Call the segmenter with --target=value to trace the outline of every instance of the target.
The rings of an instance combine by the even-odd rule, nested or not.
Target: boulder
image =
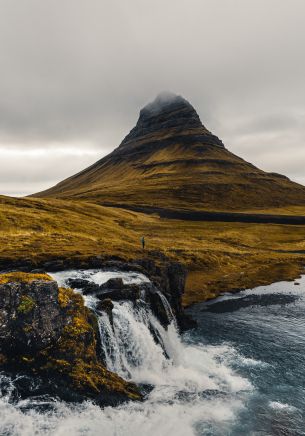
[[[124,285],[120,288],[108,288],[104,287],[99,290],[96,294],[97,298],[103,300],[107,298],[109,298],[114,301],[118,301],[125,300],[134,301],[138,300],[141,296],[141,288],[140,286],[135,284],[130,284],[132,285]]]
[[[65,323],[65,315],[62,311],[58,302],[58,287],[55,281],[35,280],[29,283],[14,282],[10,283],[0,284],[0,340],[2,352],[13,355],[39,351],[49,346],[58,340]]]
[[[82,289],[83,294],[85,295],[89,294],[93,294],[99,290],[99,285],[96,284],[85,279],[81,279],[79,278],[75,279],[69,278],[71,279],[68,279],[67,283],[71,288],[76,289]]]
[[[111,278],[105,283],[100,286],[100,289],[121,289],[125,286],[124,285],[122,278]]]
[[[97,306],[97,310],[99,310],[105,312],[108,316],[110,322],[113,328],[113,315],[112,311],[114,306],[112,301],[110,298],[106,298],[103,300],[101,300]]]
[[[111,278],[106,282],[101,285],[96,284],[87,280],[79,279],[69,279],[68,284],[73,287],[80,288],[83,290],[83,295],[92,294],[99,298],[100,300],[109,299],[116,301],[125,300],[129,300],[134,301],[140,298],[141,293],[140,286],[132,284],[130,285],[124,284],[122,278]]]

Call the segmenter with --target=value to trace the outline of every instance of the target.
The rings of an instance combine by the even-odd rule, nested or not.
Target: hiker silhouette
[[[143,235],[141,238],[142,249],[145,249],[145,239]]]

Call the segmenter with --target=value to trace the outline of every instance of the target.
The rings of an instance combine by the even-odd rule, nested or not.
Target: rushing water
[[[127,302],[116,302],[113,310],[114,330],[105,314],[97,312],[100,329],[103,333],[102,346],[108,367],[126,378],[139,383],[152,385],[153,389],[143,403],[130,403],[115,407],[107,407],[103,410],[89,402],[79,405],[72,405],[61,401],[43,398],[12,402],[11,398],[14,387],[13,381],[2,376],[0,382],[3,392],[0,402],[0,435],[97,435],[114,436],[145,435],[149,436],[230,435],[305,435],[304,415],[305,407],[305,277],[297,287],[292,283],[279,283],[266,287],[246,291],[234,296],[225,296],[208,304],[199,304],[188,310],[198,322],[198,328],[179,338],[174,320],[166,331],[143,303],[136,306]],[[76,271],[52,274],[61,285],[70,277],[89,278],[99,284],[113,277],[122,277],[125,283],[137,283],[147,280],[145,276],[135,273],[91,271]],[[86,296],[86,304],[94,310],[96,306],[95,297]],[[153,339],[152,328],[159,338],[159,345]],[[163,304],[172,316],[165,300]]]

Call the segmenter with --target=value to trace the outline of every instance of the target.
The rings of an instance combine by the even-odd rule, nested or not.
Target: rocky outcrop
[[[148,104],[141,110],[137,124],[124,139],[116,153],[122,153],[124,149],[129,146],[133,148],[140,144],[145,144],[146,148],[149,144],[157,142],[164,131],[166,134],[165,143],[177,141],[177,137],[185,141],[196,142],[202,141],[223,147],[223,144],[220,139],[210,133],[203,125],[195,109],[187,100],[180,96],[169,93],[160,93],[154,101]]]
[[[162,293],[153,283],[147,282],[136,284],[124,284],[122,279],[111,279],[96,288],[89,286],[86,289],[86,294],[94,294],[101,302],[97,305],[97,309],[106,312],[110,320],[111,324],[113,324],[113,317],[112,313],[113,305],[113,301],[130,301],[141,304],[146,303],[149,308],[165,328],[173,321],[174,317],[172,310],[169,303]]]
[[[1,349],[7,356],[12,356],[38,352],[56,342],[60,336],[65,324],[65,315],[61,309],[58,300],[58,288],[56,282],[50,280],[49,276],[45,275],[38,280],[30,281],[30,277],[25,274],[20,273],[18,274],[8,274],[3,277],[0,286],[0,337]],[[6,277],[7,283],[4,282]]]
[[[182,331],[193,327],[197,324],[184,312],[182,305],[182,296],[184,292],[187,273],[186,268],[180,263],[171,261],[159,252],[150,252],[150,259],[141,259],[136,262],[142,267],[152,282],[166,297],[177,320],[179,326]]]
[[[69,286],[75,289],[82,289],[84,295],[97,292],[99,289],[99,285],[96,284],[85,279],[77,279],[69,278],[67,282]]]
[[[74,293],[71,289],[59,288],[49,276],[21,273],[0,274],[0,369],[12,374],[26,374],[28,378],[35,380],[33,389],[28,389],[24,383],[25,378],[20,378],[19,386],[21,394],[32,395],[39,393],[53,394],[67,400],[80,401],[89,398],[101,405],[115,404],[130,399],[141,399],[141,395],[137,387],[132,383],[127,382],[117,375],[109,371],[99,358],[97,341],[99,333],[95,315],[85,306],[81,295]]]

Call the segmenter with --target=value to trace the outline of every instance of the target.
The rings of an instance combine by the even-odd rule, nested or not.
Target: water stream
[[[14,383],[3,375],[0,379],[3,394],[0,400],[0,435],[92,435],[115,436],[144,435],[148,436],[235,435],[303,435],[304,401],[304,376],[305,278],[298,287],[291,283],[280,283],[267,287],[246,291],[234,296],[225,296],[209,304],[199,304],[188,310],[198,322],[198,328],[187,333],[182,337],[178,334],[174,317],[168,329],[164,329],[145,304],[135,304],[128,302],[115,302],[113,312],[113,329],[106,314],[97,311],[95,296],[85,296],[86,304],[97,313],[102,339],[102,347],[108,368],[135,382],[153,386],[144,403],[130,403],[115,407],[100,408],[89,401],[77,406],[62,401],[39,398],[14,402],[10,401]],[[86,278],[101,284],[114,277],[121,277],[125,283],[138,283],[149,280],[144,276],[136,273],[92,271],[71,271],[53,274],[54,278],[63,286],[68,278]],[[41,402],[49,402],[50,407],[45,409],[39,407]],[[152,329],[160,340],[156,344]],[[164,300],[165,306],[171,315],[170,309]]]

